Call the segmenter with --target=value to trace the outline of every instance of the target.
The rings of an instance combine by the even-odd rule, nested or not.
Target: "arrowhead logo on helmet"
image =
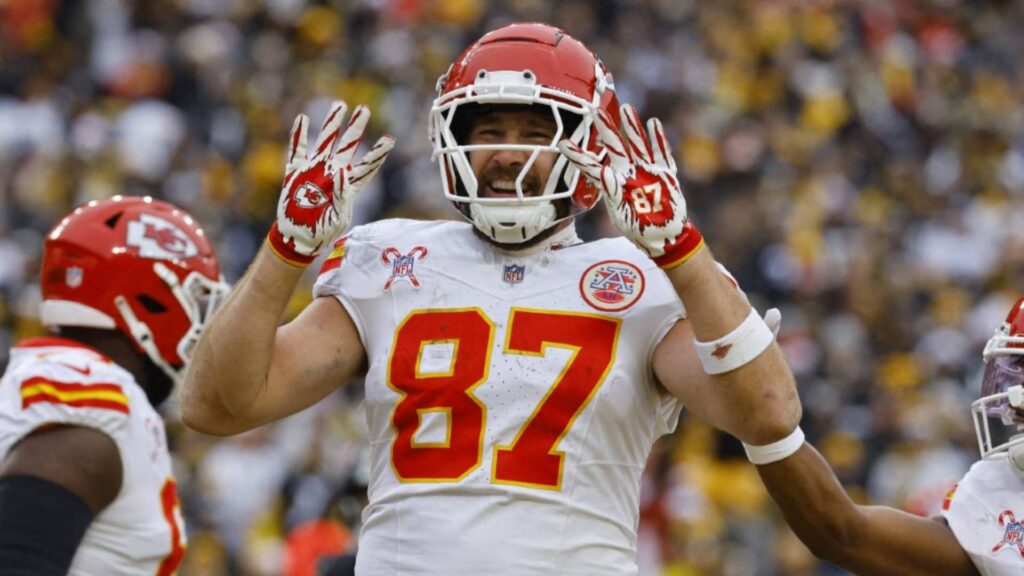
[[[171,260],[195,257],[199,252],[194,242],[178,227],[165,219],[149,214],[140,214],[138,220],[129,221],[127,225],[127,232],[126,245],[138,248],[140,258]]]
[[[202,228],[189,214],[171,204],[151,198],[115,196],[109,199],[93,201],[75,210],[50,232],[45,243],[40,279],[42,298],[39,317],[45,326],[75,326],[118,330],[130,338],[138,350],[175,381],[180,377],[202,328],[227,293],[213,249]]]

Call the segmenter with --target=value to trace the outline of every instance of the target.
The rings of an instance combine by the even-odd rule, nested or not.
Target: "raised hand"
[[[559,142],[559,149],[576,167],[602,190],[608,213],[616,227],[637,246],[644,251],[662,268],[671,268],[685,261],[704,244],[699,231],[687,220],[686,205],[676,174],[676,165],[661,122],[654,117],[646,124],[650,137],[642,131],[640,120],[634,107],[628,105],[621,108],[622,123],[627,137],[625,142],[606,111],[598,110],[595,122],[600,139],[608,153],[607,162],[567,140]]]
[[[312,156],[307,158],[307,134],[309,119],[302,113],[296,118],[290,135],[285,177],[278,203],[276,220],[268,235],[268,241],[274,253],[289,264],[305,268],[340,233],[350,224],[353,199],[358,192],[377,172],[394,146],[394,139],[390,136],[382,136],[359,161],[353,164],[352,159],[363,136],[371,112],[366,106],[357,106],[343,133],[340,128],[348,106],[343,102],[334,100],[316,141]]]

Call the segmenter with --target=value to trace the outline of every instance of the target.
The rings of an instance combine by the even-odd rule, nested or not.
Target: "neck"
[[[474,226],[473,231],[475,235],[483,241],[505,252],[521,253],[539,247],[545,247],[561,240],[568,244],[578,243],[580,239],[576,236],[573,218],[568,218],[524,242],[512,244],[497,242],[486,235]]]
[[[123,369],[131,373],[137,383],[142,387],[153,406],[158,406],[169,394],[173,386],[169,378],[137,348],[129,338],[119,331],[115,330],[65,326],[59,328],[58,333],[60,337],[77,341],[99,352]]]

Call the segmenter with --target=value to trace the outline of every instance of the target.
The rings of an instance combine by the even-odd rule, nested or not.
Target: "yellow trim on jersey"
[[[52,396],[63,402],[71,402],[79,400],[103,400],[113,402],[127,406],[129,401],[123,392],[117,392],[110,390],[102,390],[94,391],[90,390],[70,391],[65,391],[57,389],[53,384],[47,383],[37,383],[21,389],[21,395],[23,399],[28,399],[35,396],[43,395]]]

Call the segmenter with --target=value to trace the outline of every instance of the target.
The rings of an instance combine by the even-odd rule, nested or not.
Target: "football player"
[[[1024,417],[1024,297],[1018,300],[983,350],[984,368],[981,397],[971,405],[982,457],[948,493],[938,517],[926,518],[888,507],[856,505],[851,501],[823,457],[808,443],[787,458],[757,467],[763,481],[795,533],[818,556],[857,574],[895,576],[1009,576],[1024,573]],[[989,420],[997,420],[1007,430],[993,429]]]
[[[371,464],[368,506],[364,509],[356,568],[361,574],[635,574],[640,476],[655,439],[675,428],[682,406],[748,442],[756,453],[786,454],[798,446],[799,401],[770,329],[715,261],[687,215],[670,146],[657,119],[643,127],[635,110],[617,103],[612,76],[588,48],[561,30],[541,24],[513,24],[488,33],[466,49],[440,80],[429,122],[444,193],[468,222],[385,220],[358,227],[334,240],[349,224],[353,197],[378,170],[394,144],[383,136],[357,161],[353,160],[370,112],[359,106],[343,129],[344,103],[333,105],[312,149],[306,149],[308,119],[301,115],[294,125],[277,219],[251,267],[201,338],[183,390],[183,417],[196,430],[231,435],[306,408],[358,374],[364,375]],[[624,237],[583,243],[574,232],[573,217],[602,199]],[[293,322],[277,325],[303,268],[325,251],[312,302]]]
[[[165,202],[146,198],[116,197],[79,207],[60,222],[45,239],[41,279],[41,320],[55,331],[55,336],[22,340],[12,350],[9,366],[0,380],[0,574],[49,576],[66,575],[173,575],[185,551],[185,537],[162,419],[156,409],[169,395],[187,363],[202,326],[226,293],[214,252],[202,229],[187,213]]]

